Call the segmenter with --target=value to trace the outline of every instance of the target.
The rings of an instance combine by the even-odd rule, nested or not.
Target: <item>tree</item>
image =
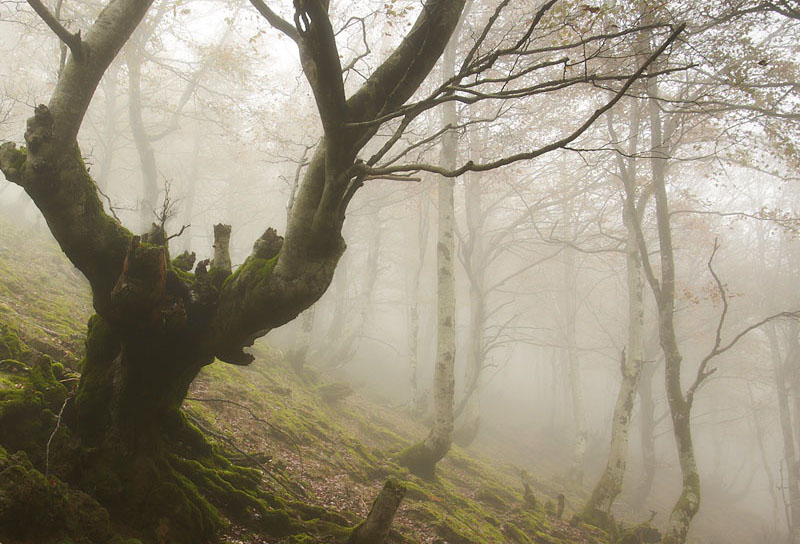
[[[406,38],[355,94],[346,100],[334,36],[325,4],[310,1],[299,6],[294,27],[267,10],[268,19],[296,42],[319,109],[324,134],[300,187],[284,240],[270,228],[256,244],[250,257],[233,276],[223,250],[225,233],[216,238],[217,253],[208,270],[202,264],[191,277],[171,265],[165,231],[136,236],[103,212],[95,184],[83,163],[76,140],[80,125],[95,89],[108,66],[144,16],[151,3],[147,0],[118,0],[107,5],[84,36],[70,33],[55,21],[50,25],[70,47],[71,54],[48,105],[38,106],[26,132],[27,150],[6,142],[2,147],[0,163],[7,180],[22,186],[41,211],[65,253],[90,281],[97,316],[91,320],[81,383],[74,404],[74,424],[89,466],[107,465],[120,475],[116,483],[99,487],[96,493],[116,511],[140,511],[151,494],[177,489],[185,501],[198,502],[167,467],[165,433],[181,423],[178,410],[190,384],[201,368],[217,358],[232,364],[247,364],[254,359],[242,349],[268,330],[289,321],[315,301],[326,289],[345,246],[340,234],[345,208],[362,178],[357,176],[356,155],[378,130],[374,125],[351,126],[370,121],[403,103],[414,92],[439,57],[460,14],[462,1],[429,2]],[[214,530],[214,517],[201,500],[194,508],[202,519],[188,524],[183,540],[192,541]]]

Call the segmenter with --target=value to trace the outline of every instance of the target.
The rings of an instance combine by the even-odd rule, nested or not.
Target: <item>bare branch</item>
[[[634,74],[628,78],[626,82],[606,104],[599,108],[579,127],[569,135],[536,150],[516,154],[486,163],[476,163],[469,161],[460,167],[453,170],[434,165],[419,163],[385,167],[381,168],[367,168],[367,174],[374,175],[413,171],[427,171],[447,177],[457,177],[469,171],[488,171],[520,161],[533,159],[556,149],[562,148],[579,137],[603,114],[614,106],[627,92],[634,82],[641,78],[644,73],[653,61],[660,56],[685,28],[685,22],[677,27],[655,52],[649,56]]]
[[[296,28],[290,23],[282,18],[269,8],[263,0],[250,0],[252,4],[267,21],[272,26],[296,42],[299,42],[300,36]]]
[[[82,61],[84,57],[83,44],[80,31],[73,34],[65,28],[40,0],[27,0],[28,3],[53,32],[57,35],[60,40],[69,47],[73,57],[78,61]]]
[[[727,293],[723,284],[713,267],[713,259],[719,247],[717,240],[715,240],[713,249],[708,261],[707,266],[714,280],[722,302],[722,310],[718,321],[713,349],[703,358],[698,368],[696,378],[686,393],[686,401],[691,406],[695,393],[704,380],[715,372],[716,368],[708,368],[709,363],[716,357],[724,353],[733,347],[745,336],[750,332],[774,320],[782,318],[800,319],[800,310],[779,312],[750,325],[741,330],[726,344],[722,345],[721,336],[728,309]]]

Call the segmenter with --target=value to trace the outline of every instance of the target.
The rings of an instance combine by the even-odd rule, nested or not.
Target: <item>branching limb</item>
[[[714,345],[710,352],[704,357],[698,368],[696,378],[688,390],[686,397],[687,403],[691,406],[695,393],[704,380],[714,373],[717,367],[709,368],[709,363],[716,357],[724,353],[733,347],[745,336],[752,331],[774,320],[783,318],[790,319],[800,319],[800,310],[780,312],[769,316],[740,330],[727,344],[722,344],[722,331],[728,311],[728,302],[726,289],[713,267],[713,260],[719,248],[717,240],[715,240],[713,249],[708,261],[707,266],[713,278],[720,296],[722,307],[716,330]]]
[[[334,33],[326,7],[320,0],[295,0],[297,15],[304,22],[296,27],[300,37],[298,43],[303,70],[314,94],[321,121],[326,135],[334,137],[335,133],[345,121],[346,105],[342,70]]]
[[[580,126],[570,134],[552,143],[532,151],[520,153],[485,163],[475,163],[471,161],[453,170],[434,165],[419,163],[366,169],[369,175],[388,174],[412,171],[427,171],[447,177],[457,177],[467,172],[473,171],[475,172],[491,170],[524,160],[530,160],[567,145],[576,139],[582,134],[602,115],[613,107],[627,92],[636,81],[641,78],[647,69],[669,46],[685,28],[685,24],[680,24],[653,54],[648,57],[634,74],[630,76],[624,84],[605,105],[599,108]]]
[[[282,18],[269,8],[263,0],[250,0],[252,4],[267,21],[272,26],[296,42],[299,42],[300,36],[296,28],[290,23]]]
[[[76,61],[82,61],[84,57],[83,44],[80,31],[72,33],[64,27],[40,0],[26,0],[33,9],[47,25],[70,50]]]

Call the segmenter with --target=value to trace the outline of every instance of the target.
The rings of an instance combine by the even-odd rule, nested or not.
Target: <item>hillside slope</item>
[[[184,404],[184,414],[214,445],[215,450],[236,465],[261,470],[261,489],[276,500],[271,505],[286,505],[285,515],[298,522],[285,524],[280,531],[263,531],[231,521],[219,539],[229,543],[290,542],[345,542],[351,529],[368,514],[373,500],[388,478],[401,483],[407,490],[387,542],[471,544],[486,543],[609,543],[606,533],[562,518],[563,499],[530,477],[531,488],[526,494],[519,472],[497,459],[481,459],[456,447],[440,465],[438,481],[426,483],[393,462],[393,456],[427,431],[404,413],[375,406],[342,384],[330,381],[311,369],[299,373],[283,360],[282,354],[262,341],[254,347],[257,360],[251,367],[233,367],[218,363],[205,368]],[[51,240],[0,220],[0,474],[0,542],[81,542],[85,543],[170,541],[139,534],[120,519],[113,519],[92,496],[92,489],[75,489],[58,478],[60,443],[70,440],[60,418],[77,382],[85,327],[91,311],[88,287]],[[216,504],[224,514],[226,505]]]

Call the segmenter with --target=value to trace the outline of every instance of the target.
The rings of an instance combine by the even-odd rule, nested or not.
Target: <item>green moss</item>
[[[279,255],[276,255],[269,259],[250,257],[232,274],[226,277],[221,284],[222,288],[235,281],[240,277],[246,278],[253,277],[258,278],[258,283],[264,283],[268,281]]]
[[[509,504],[516,501],[516,497],[507,491],[493,484],[486,482],[481,485],[476,494],[476,499],[490,507],[500,510],[505,510],[509,508]]]
[[[111,536],[108,513],[94,499],[83,493],[70,488],[53,475],[47,478],[33,466],[27,456],[22,451],[10,456],[4,452],[0,457],[0,467],[3,477],[0,482],[0,539],[4,540],[32,542],[45,542],[60,538],[88,539],[97,542],[106,542]]]
[[[171,271],[185,284],[191,286],[195,284],[196,280],[196,276],[191,272],[185,271],[180,268],[173,266]]]
[[[0,359],[26,359],[30,354],[30,349],[20,339],[18,335],[18,330],[7,323],[0,323]]]
[[[502,528],[503,535],[510,541],[522,544],[528,544],[532,543],[531,539],[520,529],[514,524],[508,521]]]
[[[212,266],[209,270],[209,277],[212,285],[218,289],[222,287],[227,278],[231,276],[231,274],[229,270],[218,268]]]

